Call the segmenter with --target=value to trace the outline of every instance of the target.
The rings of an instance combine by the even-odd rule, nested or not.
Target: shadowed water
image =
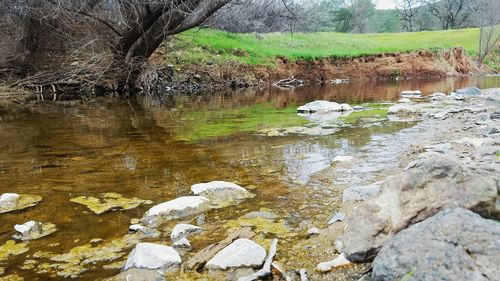
[[[140,218],[150,206],[141,205],[135,209],[112,211],[97,215],[84,206],[69,200],[79,196],[98,196],[103,193],[114,192],[128,198],[137,197],[159,203],[189,194],[191,184],[215,180],[222,180],[238,183],[257,195],[239,205],[211,211],[206,214],[205,233],[193,239],[194,252],[224,237],[231,222],[246,213],[264,208],[276,212],[283,221],[290,235],[269,232],[262,240],[282,235],[290,246],[299,239],[299,225],[302,220],[323,220],[331,214],[335,194],[333,186],[324,186],[311,179],[314,174],[331,166],[333,158],[338,155],[356,155],[364,162],[335,178],[338,186],[366,184],[382,175],[385,169],[397,168],[396,155],[404,150],[405,143],[397,133],[401,130],[415,126],[415,122],[391,122],[378,114],[347,119],[336,124],[336,133],[325,136],[294,135],[270,137],[258,133],[261,129],[307,126],[309,121],[295,113],[296,107],[308,102],[321,99],[358,104],[398,100],[400,91],[419,89],[426,95],[436,92],[448,93],[457,88],[472,86],[487,88],[500,86],[500,77],[465,78],[434,81],[358,82],[338,85],[310,86],[289,91],[271,90],[246,90],[241,92],[150,97],[130,101],[101,99],[72,106],[50,103],[12,109],[0,109],[0,194],[10,192],[41,195],[44,199],[39,205],[28,209],[0,215],[0,246],[12,238],[14,225],[31,220],[55,223],[58,232],[27,244],[28,252],[0,259],[0,269],[4,268],[4,275],[15,274],[32,280],[58,277],[60,269],[50,267],[52,255],[65,253],[96,238],[104,239],[101,244],[126,236],[131,219]],[[87,270],[73,277],[91,280],[115,275],[120,269],[104,267],[117,262],[114,267],[120,266],[131,248],[126,246],[120,257],[85,265]],[[383,146],[386,141],[403,144],[393,146],[390,152]],[[168,231],[165,236],[152,241],[168,241]],[[288,247],[281,247],[282,255],[287,256]],[[36,260],[33,267],[27,265],[26,260]]]

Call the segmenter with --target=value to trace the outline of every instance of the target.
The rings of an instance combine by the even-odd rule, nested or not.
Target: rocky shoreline
[[[52,257],[60,277],[76,277],[85,270],[85,265],[103,261],[115,261],[131,248],[126,262],[114,266],[121,268],[121,272],[111,280],[154,280],[177,277],[187,281],[207,277],[216,280],[258,280],[264,278],[284,280],[495,280],[500,274],[498,267],[500,247],[500,205],[498,197],[500,188],[500,89],[483,90],[468,88],[449,94],[437,93],[423,98],[417,91],[402,93],[403,98],[388,109],[391,122],[422,120],[416,125],[398,135],[407,139],[405,155],[394,155],[400,168],[386,172],[385,178],[376,178],[369,184],[347,186],[339,190],[338,197],[339,205],[332,217],[315,227],[312,222],[304,232],[303,241],[294,246],[299,252],[318,252],[316,258],[306,262],[317,264],[316,268],[302,268],[305,256],[296,255],[296,260],[280,257],[280,247],[289,242],[277,240],[272,234],[265,237],[268,243],[263,243],[255,228],[244,226],[229,233],[226,238],[204,247],[192,243],[191,238],[206,231],[204,212],[230,207],[255,196],[251,190],[230,182],[218,181],[192,185],[190,194],[182,194],[178,198],[152,206],[140,219],[132,220],[128,235],[121,239],[95,247]],[[84,205],[97,214],[116,209],[128,209],[153,202],[136,198],[125,198],[118,194],[106,193],[100,197],[75,197],[72,202]],[[351,177],[360,176],[345,167],[362,167],[360,155],[338,155],[333,161],[332,167],[317,173],[315,180],[324,186],[330,185],[334,174],[338,176],[345,172]],[[15,228],[18,233],[14,238],[22,241],[40,238],[58,230],[48,222],[30,221]],[[22,194],[4,193],[0,199],[0,214],[34,206],[43,199]],[[304,114],[321,114],[336,118],[344,113],[363,109],[327,102],[315,102],[299,108]],[[260,211],[246,214],[243,218],[250,220],[277,220],[274,212]],[[0,254],[15,255],[13,246],[18,244],[8,242],[0,248]],[[168,235],[171,241],[148,242],[161,236]],[[313,133],[320,135],[331,128],[320,128]],[[99,251],[101,259],[96,259],[91,255]],[[391,153],[391,147],[385,147],[385,153]],[[17,253],[26,252],[27,248],[21,248]]]

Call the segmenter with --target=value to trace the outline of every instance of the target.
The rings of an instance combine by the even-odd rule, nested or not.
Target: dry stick
[[[246,277],[241,277],[237,280],[240,281],[252,281],[260,279],[258,278],[263,278],[273,273],[271,271],[271,266],[272,262],[277,250],[277,245],[278,241],[275,237],[272,242],[270,247],[268,256],[266,260],[262,269]]]

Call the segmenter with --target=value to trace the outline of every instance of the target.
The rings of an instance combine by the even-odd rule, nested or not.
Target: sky
[[[377,3],[378,1],[376,8],[379,9],[391,9],[396,7],[393,0],[378,0]]]

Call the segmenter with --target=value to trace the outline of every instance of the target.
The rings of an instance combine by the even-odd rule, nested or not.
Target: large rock
[[[173,200],[162,203],[158,205],[154,206],[147,211],[141,220],[144,224],[154,226],[162,223],[161,222],[185,217],[204,212],[210,209],[210,202],[208,198],[201,196],[183,196],[185,197],[180,197]]]
[[[237,240],[219,252],[211,259],[206,263],[205,267],[209,269],[222,270],[238,268],[259,268],[262,264],[266,256],[266,252],[264,248],[249,239],[242,238]]]
[[[171,247],[158,244],[148,243],[138,243],[127,259],[124,270],[127,270],[131,268],[152,269],[157,269],[168,270],[174,268],[179,267],[182,261],[180,255]]]
[[[196,195],[207,197],[210,201],[213,207],[225,207],[225,206],[237,204],[246,199],[254,197],[254,195],[249,192],[244,188],[236,184],[228,182],[222,181],[212,181],[212,182],[196,184],[191,186],[191,191]]]
[[[0,214],[24,209],[30,207],[37,205],[42,199],[42,197],[37,195],[22,194],[12,193],[5,193],[0,196]]]
[[[400,232],[382,248],[380,252],[374,260],[372,277],[373,281],[394,280],[404,280],[404,276],[411,276],[411,280],[497,280],[500,276],[500,224],[492,220],[483,219],[479,215],[467,210],[457,208],[442,211],[435,215]]]
[[[481,90],[475,87],[469,87],[467,88],[462,88],[455,91],[456,94],[462,96],[472,97],[481,95]]]
[[[333,102],[322,100],[317,100],[319,101],[314,101],[306,104],[297,108],[297,112],[302,113],[323,113],[333,111],[341,111],[342,109],[341,105],[335,102]]]
[[[344,235],[345,253],[348,260],[362,262],[372,260],[380,248],[395,234],[411,225],[435,214],[443,209],[453,207],[460,207],[473,210],[486,217],[492,217],[499,218],[499,211],[496,205],[499,177],[495,173],[482,170],[472,170],[461,166],[457,159],[446,156],[434,156],[422,162],[418,167],[410,169],[402,174],[387,179],[381,186],[381,192],[376,196],[362,203],[353,209]]]

